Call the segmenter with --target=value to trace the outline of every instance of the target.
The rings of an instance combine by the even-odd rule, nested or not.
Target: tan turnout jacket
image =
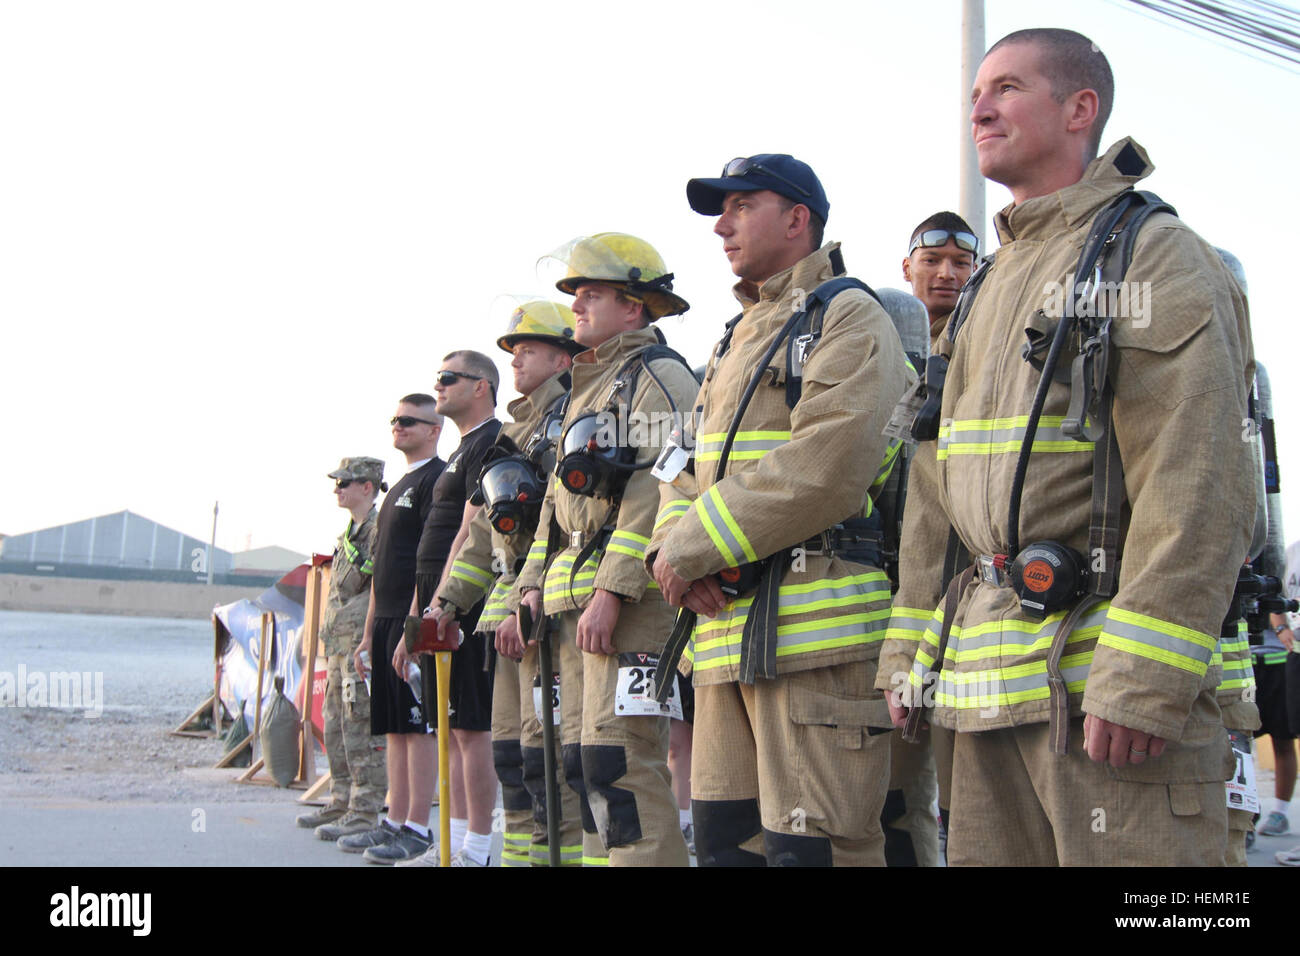
[[[838,246],[831,243],[763,283],[756,300],[748,297],[741,283],[734,290],[745,309],[725,354],[710,361],[696,404],[694,478],[685,473],[660,489],[660,510],[647,562],[661,549],[676,572],[690,581],[797,546],[842,520],[868,513],[895,460],[898,446],[881,435],[894,405],[915,378],[887,313],[865,292],[851,288],[834,297],[824,316],[823,334],[804,364],[801,396],[793,411],[786,405],[786,346],[778,348],[742,419],[721,481],[716,479],[720,455],[732,418],[759,359],[794,312],[802,310],[803,296],[834,275],[828,254]],[[778,674],[875,658],[889,617],[889,581],[882,570],[835,557],[800,553],[781,581],[777,655]],[[742,632],[753,595],[734,600],[716,619],[698,619],[690,652],[696,685],[738,680]]]
[[[656,479],[645,469],[631,473],[616,510],[609,499],[572,494],[553,479],[549,487],[538,529],[515,591],[537,586],[543,590],[544,611],[549,615],[584,609],[598,588],[620,595],[626,602],[663,601],[643,562],[659,500]],[[577,357],[572,371],[573,389],[563,428],[585,413],[604,410],[618,373],[632,356],[661,340],[653,327],[625,332]],[[636,378],[635,393],[629,397],[623,389],[618,398],[629,439],[638,445],[637,463],[657,459],[668,433],[671,418],[669,401],[644,369]],[[681,414],[687,414],[699,386],[688,368],[673,359],[654,359],[649,365],[668,391]],[[575,531],[588,541],[608,525],[613,529],[607,543],[574,572],[573,564],[582,549],[570,539]],[[564,537],[562,550],[555,556],[543,581],[550,516],[552,512]],[[667,632],[638,636],[638,651],[658,651],[668,636]]]

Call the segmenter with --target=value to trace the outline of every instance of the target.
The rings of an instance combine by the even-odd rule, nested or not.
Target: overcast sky
[[[827,238],[842,241],[849,269],[876,287],[903,286],[899,265],[915,223],[958,202],[957,148],[970,129],[960,75],[960,3],[786,2],[531,3],[131,2],[42,2],[0,4],[0,300],[5,408],[0,423],[0,532],[15,534],[126,508],[206,540],[214,500],[221,500],[218,546],[328,551],[343,522],[325,475],[344,454],[386,457],[390,481],[403,471],[386,423],[403,392],[431,390],[441,355],[460,347],[492,352],[513,305],[503,294],[562,296],[542,286],[536,260],[574,236],[608,230],[635,233],[657,246],[693,309],[661,324],[670,342],[698,365],[735,307],[720,241],[684,201],[687,178],[715,174],[732,156],[788,151],[813,164],[831,199]],[[987,40],[1033,25],[1084,31],[1106,52],[1116,75],[1117,98],[1104,143],[1130,134],[1147,148],[1158,170],[1147,182],[1208,240],[1237,252],[1248,272],[1256,349],[1272,368],[1290,538],[1300,537],[1300,391],[1290,375],[1294,238],[1300,77],[1112,2],[987,2]],[[995,184],[988,189],[989,215],[1010,200]],[[457,442],[452,427],[441,439],[444,456]]]

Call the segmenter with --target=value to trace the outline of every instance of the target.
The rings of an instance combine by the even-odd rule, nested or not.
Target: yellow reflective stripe
[[[452,575],[484,589],[489,588],[493,583],[495,575],[459,559],[453,560]]]
[[[1216,647],[1217,639],[1206,634],[1169,622],[1123,609],[1112,605],[1098,644],[1170,665],[1200,676],[1206,673]]]
[[[902,447],[902,442],[894,438],[890,444],[869,490],[874,491],[878,490],[888,479],[896,462],[898,454]]]
[[[890,622],[886,632],[886,640],[900,640],[912,642],[919,642],[931,619],[932,612],[921,609],[904,607],[896,605],[891,608]]]
[[[1007,418],[976,420],[956,420],[940,428],[937,458],[942,461],[951,455],[987,455],[1019,452],[1028,422],[1028,415]],[[1076,441],[1060,431],[1065,416],[1042,416],[1036,431],[1032,451],[1040,453],[1063,453],[1093,450],[1093,443]]]
[[[792,433],[787,430],[757,430],[755,431],[738,431],[736,435],[736,441],[763,440],[788,440]],[[727,432],[720,432],[698,435],[698,442],[702,443],[725,442]]]
[[[757,556],[747,538],[736,523],[715,484],[708,490],[708,496],[713,500],[718,512],[736,540],[740,543],[746,558],[750,563],[758,560]]]
[[[727,545],[710,517],[706,505],[706,497],[702,497],[696,500],[694,507],[701,524],[713,543],[715,547],[726,562],[728,566],[737,566],[741,563],[739,559]]]
[[[681,516],[687,512],[691,505],[691,501],[686,499],[673,499],[664,504],[657,515],[653,530],[658,530],[662,525]]]
[[[584,855],[582,858],[582,866],[608,866],[609,862],[608,857],[593,857]]]
[[[606,550],[610,552],[617,552],[641,560],[645,558],[646,549],[650,542],[648,537],[632,532],[617,530],[612,533]]]
[[[737,431],[728,456],[729,460],[757,460],[779,447],[790,439],[792,432],[780,430]],[[713,433],[698,436],[695,452],[697,461],[720,461],[722,449],[726,442],[727,433]]]
[[[547,553],[547,543],[544,541],[534,541],[530,547],[527,558],[527,560],[545,560]]]

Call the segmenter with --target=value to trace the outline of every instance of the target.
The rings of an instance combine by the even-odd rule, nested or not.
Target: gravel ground
[[[208,621],[0,611],[0,673],[75,671],[102,674],[102,715],[88,717],[85,709],[0,706],[0,805],[75,801],[186,802],[266,802],[270,787],[232,785],[228,780],[242,771],[212,771],[223,750],[220,740],[169,736],[168,732],[204,700],[211,688],[213,635]],[[297,798],[298,791],[280,791],[287,801]]]

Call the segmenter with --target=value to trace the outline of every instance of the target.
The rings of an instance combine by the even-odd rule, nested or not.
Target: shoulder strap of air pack
[[[1121,459],[1112,419],[1113,388],[1109,374],[1114,297],[1111,293],[1125,277],[1132,258],[1139,229],[1149,216],[1160,211],[1177,215],[1176,209],[1148,191],[1126,191],[1096,217],[1075,271],[1074,297],[1079,351],[1072,364],[1070,401],[1061,431],[1079,441],[1094,442],[1093,488],[1089,535],[1089,592],[1107,598],[1117,592],[1122,508],[1126,496]]]
[[[822,283],[807,296],[800,317],[795,319],[790,331],[786,347],[786,404],[792,410],[800,399],[802,391],[802,367],[821,338],[825,313],[831,302],[838,294],[851,288],[855,288],[865,292],[879,303],[879,297],[866,283],[856,278],[843,275],[838,275]]]

